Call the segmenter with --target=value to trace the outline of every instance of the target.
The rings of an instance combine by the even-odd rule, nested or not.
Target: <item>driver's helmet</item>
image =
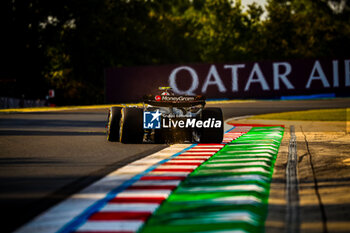
[[[159,87],[159,91],[160,90],[164,91],[160,94],[163,96],[174,95],[173,91],[172,93],[172,88],[170,87]]]

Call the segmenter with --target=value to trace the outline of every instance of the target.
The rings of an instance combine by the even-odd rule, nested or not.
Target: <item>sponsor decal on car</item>
[[[166,101],[177,102],[181,102],[194,101],[195,99],[195,97],[193,96],[173,96],[161,95],[163,96],[158,95],[156,97],[155,95],[155,100],[158,101]]]

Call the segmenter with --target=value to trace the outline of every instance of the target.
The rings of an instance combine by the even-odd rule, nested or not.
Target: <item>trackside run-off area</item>
[[[68,204],[55,207],[32,222],[18,230],[17,232],[53,232],[108,233],[155,232],[163,233],[170,232],[264,232],[265,222],[267,215],[269,191],[275,162],[284,131],[282,126],[236,126],[225,133],[223,143],[219,144],[207,144],[175,145],[149,156],[151,160],[161,159],[119,184],[114,183],[115,187],[89,204],[83,204],[84,208],[78,211],[73,205]],[[113,182],[113,174],[101,180],[110,186]],[[73,197],[64,202],[76,204],[79,199]],[[120,179],[117,169],[115,176]],[[147,164],[146,160],[138,163]]]
[[[269,190],[275,161],[283,134],[283,127],[238,127],[225,135],[244,133],[240,137],[228,143],[189,175],[150,218],[140,232],[238,232],[264,232],[264,224],[267,214]]]

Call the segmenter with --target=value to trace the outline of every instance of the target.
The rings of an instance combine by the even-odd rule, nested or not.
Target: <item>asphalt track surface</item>
[[[4,113],[0,115],[0,197],[2,232],[10,232],[20,226],[48,208],[118,168],[166,147],[166,145],[155,145],[151,144],[133,145],[106,142],[105,127],[107,115],[107,109],[97,109],[95,110],[72,110],[56,112],[20,113]],[[249,115],[278,112],[313,109],[350,107],[350,99],[334,99],[332,100],[283,101],[263,101],[214,104],[223,109],[225,119]]]

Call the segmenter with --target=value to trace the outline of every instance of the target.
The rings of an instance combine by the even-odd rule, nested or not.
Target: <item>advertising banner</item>
[[[141,101],[143,96],[147,94],[158,93],[158,86],[170,86],[176,94],[183,95],[203,95],[210,99],[277,99],[303,95],[350,96],[350,59],[331,59],[315,60],[309,59],[307,60],[292,60],[270,61],[237,63],[190,64],[115,68],[109,68],[105,70],[106,86],[106,99],[108,103],[137,102]]]

